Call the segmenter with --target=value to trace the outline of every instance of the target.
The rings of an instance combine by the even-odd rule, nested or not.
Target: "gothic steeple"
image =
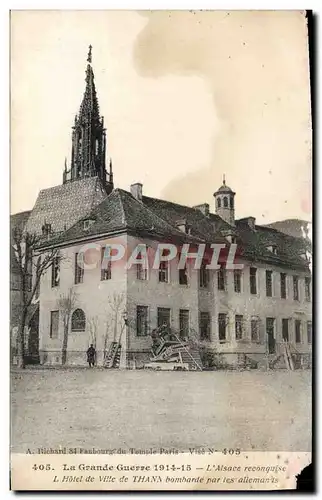
[[[86,78],[85,77],[86,85],[85,90],[78,114],[75,118],[72,135],[72,144],[71,165],[69,170],[65,169],[63,177],[63,183],[89,177],[98,176],[109,193],[113,188],[113,175],[111,169],[108,174],[106,170],[106,130],[104,127],[104,118],[100,116],[98,100],[96,91],[92,66],[92,46],[90,45],[87,59]]]

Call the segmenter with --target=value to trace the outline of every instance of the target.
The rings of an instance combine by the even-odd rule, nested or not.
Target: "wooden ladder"
[[[294,371],[294,365],[292,357],[290,350],[289,344],[285,341],[283,341],[284,349],[284,357],[286,365],[288,370],[290,370]]]

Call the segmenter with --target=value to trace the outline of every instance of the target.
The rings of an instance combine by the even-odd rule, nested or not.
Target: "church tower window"
[[[214,193],[215,203],[215,213],[231,226],[235,226],[234,202],[234,198],[235,194],[230,187],[227,186],[225,180],[225,175],[223,178],[223,183],[221,187]]]

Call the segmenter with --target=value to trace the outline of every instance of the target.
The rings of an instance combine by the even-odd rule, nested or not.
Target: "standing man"
[[[89,364],[89,368],[94,367],[95,359],[96,355],[96,351],[93,345],[94,344],[91,344],[87,351],[87,361]]]

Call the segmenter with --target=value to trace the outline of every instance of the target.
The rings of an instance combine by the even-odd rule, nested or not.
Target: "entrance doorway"
[[[275,331],[274,333],[275,327],[275,318],[266,318],[266,329],[267,337],[268,353],[271,354],[275,354],[276,350]]]

